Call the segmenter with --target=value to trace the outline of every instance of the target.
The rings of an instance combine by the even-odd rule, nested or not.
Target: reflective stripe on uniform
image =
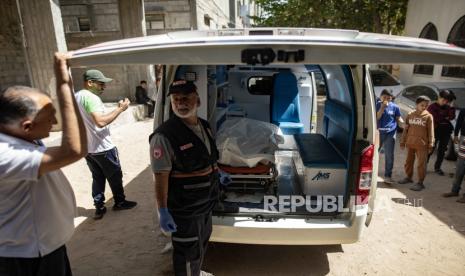
[[[192,273],[190,263],[188,260],[186,263],[186,275],[188,276],[192,276]]]
[[[210,165],[208,168],[201,170],[191,172],[187,173],[176,171],[172,171],[171,173],[171,177],[176,178],[186,178],[193,177],[206,176],[210,174],[215,170],[217,170],[217,166],[215,165],[214,164],[213,169]]]
[[[178,237],[172,236],[172,240],[178,242],[191,242],[199,240],[199,238],[197,237],[182,238]]]
[[[211,182],[204,182],[206,183],[193,184],[183,185],[184,189],[188,189],[187,190],[191,189],[202,188],[211,186]]]

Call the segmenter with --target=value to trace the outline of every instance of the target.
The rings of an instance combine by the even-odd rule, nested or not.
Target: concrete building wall
[[[230,21],[229,14],[230,16],[229,4],[230,4],[228,0],[197,0],[197,25],[199,30],[210,29],[219,29],[228,28]]]
[[[175,31],[195,29],[204,30],[210,29],[237,28],[250,27],[253,22],[249,19],[247,15],[255,15],[257,11],[256,3],[252,0],[145,0],[145,10],[147,29],[147,35],[152,35]]]
[[[61,0],[60,3],[61,8],[64,28],[66,33],[70,33],[84,31],[79,29],[79,19],[89,19],[92,32],[103,32],[114,31],[118,32],[120,30],[120,26],[118,6],[118,0]]]
[[[123,38],[121,31],[118,7],[118,0],[61,0],[60,3],[67,45],[69,50],[74,50],[104,42]],[[108,102],[113,102],[128,97],[133,100],[135,95],[130,95],[128,88],[125,66],[98,66],[94,68],[100,70],[107,76],[115,80],[108,84],[104,92],[101,96],[103,101]],[[82,89],[83,85],[83,74],[88,68],[73,68],[72,74],[76,91]],[[80,18],[89,19],[90,30],[80,30],[79,21]]]
[[[447,42],[448,35],[454,25],[461,17],[465,15],[465,1],[461,0],[444,0],[440,1],[434,0],[409,0],[407,12],[405,31],[404,36],[418,37],[423,29],[429,22],[436,26],[438,33],[438,41]],[[463,81],[462,78],[441,77],[442,65],[435,65],[434,68],[433,75],[428,75],[414,74],[413,71],[414,65],[401,65],[400,74],[401,82],[407,84],[436,81]]]
[[[43,89],[49,91],[52,87],[51,81],[48,76],[54,50],[74,50],[99,43],[134,36],[123,34],[121,21],[128,18],[120,15],[120,1],[125,1],[130,5],[135,5],[141,1],[145,2],[145,18],[154,19],[154,29],[147,28],[147,35],[164,33],[174,31],[196,29],[212,29],[228,27],[242,28],[246,22],[244,14],[253,12],[253,0],[137,0],[131,1],[123,0],[17,0],[24,5],[22,13],[29,27],[28,34],[30,41],[25,40],[26,50],[23,49],[23,43],[20,26],[20,18],[16,4],[16,0],[2,0],[0,12],[0,22],[2,27],[0,31],[0,87],[18,84],[39,86]],[[127,75],[143,77],[143,70],[134,75],[133,68],[121,66],[100,66],[95,68],[101,70],[114,80],[108,87],[102,97],[104,101],[115,101],[125,97],[135,98],[131,91],[138,83]],[[84,69],[76,68],[72,70],[76,90],[82,88],[82,76]],[[47,77],[42,67],[47,62]],[[37,34],[44,32],[54,35],[46,36]],[[42,7],[48,7],[48,11],[43,14]],[[27,66],[27,60],[31,60],[30,66]],[[204,19],[209,19],[209,27]],[[25,56],[25,52],[32,57]],[[29,47],[34,44],[33,50]]]
[[[144,0],[119,0],[119,12],[121,27],[121,33],[124,38],[141,37],[146,35],[146,30],[144,10]],[[143,80],[147,81],[149,93],[153,92],[153,85],[155,82],[155,77],[153,74],[149,74],[150,70],[150,66],[144,65],[125,65],[124,69],[126,73],[126,91],[129,91],[129,95],[131,95],[131,99],[135,99],[136,86]]]
[[[211,29],[234,28],[252,27],[253,21],[248,17],[251,15],[256,15],[257,9],[254,0],[197,0],[197,19],[198,29]],[[210,25],[207,25],[205,15],[211,16]]]
[[[73,50],[108,41],[145,35],[145,25],[143,9],[143,0],[61,0],[61,7],[63,15],[63,23],[66,34],[66,39],[69,50]],[[135,101],[135,88],[139,83],[140,80],[146,80],[150,82],[150,76],[147,75],[147,70],[139,66],[96,66],[95,69],[101,70],[106,76],[115,79],[108,84],[102,97],[103,101],[111,102],[120,100],[127,97]],[[83,85],[83,80],[82,76],[86,69],[76,68],[72,70],[76,90],[82,89]]]
[[[64,38],[63,26],[61,16],[61,12],[58,0],[37,0],[35,1],[21,0],[16,1],[18,12],[21,16],[24,36],[23,35],[24,47],[20,46],[25,54],[28,66],[27,67],[30,81],[32,86],[41,90],[50,95],[55,106],[57,102],[56,89],[56,82],[53,63],[54,52],[67,52],[67,47]],[[55,129],[61,128],[60,116],[58,116],[58,124]]]
[[[29,66],[30,72],[31,85],[44,91],[50,94],[54,100],[56,90],[55,85],[55,78],[53,64],[54,53],[58,51],[63,52],[67,52],[67,47],[64,39],[64,35],[60,9],[58,0],[39,0],[33,1],[19,0],[20,10],[24,27],[25,50]]]
[[[0,32],[0,90],[12,85],[24,85],[31,86],[29,76],[22,44],[23,43],[20,25],[20,19],[15,0],[3,0],[0,11]]]
[[[192,16],[191,14],[192,10],[191,5],[196,1],[186,0],[170,0],[166,1],[154,0],[145,0],[145,15],[147,27],[147,35],[151,35],[162,34],[168,32],[186,30],[190,30],[192,23]]]
[[[254,0],[234,0],[235,4],[236,15],[235,20],[236,28],[251,27],[253,24],[253,20],[248,17],[252,16],[257,15],[258,11],[258,10],[257,6]]]

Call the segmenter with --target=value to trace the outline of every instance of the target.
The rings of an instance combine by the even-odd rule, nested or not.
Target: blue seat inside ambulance
[[[350,110],[344,106],[328,100],[325,105],[325,112],[323,122],[323,134],[303,133],[294,135],[295,140],[303,163],[306,167],[347,168],[347,161],[349,153],[351,128],[352,126]]]
[[[273,86],[274,88],[271,100],[271,119],[272,123],[280,127],[284,135],[285,134],[293,134],[302,133],[304,129],[304,125],[300,122],[299,113],[299,97],[297,84],[297,80],[294,74],[290,72],[279,72],[274,77]]]
[[[350,107],[352,106],[352,97],[345,97],[345,102],[331,98],[331,92],[329,92],[325,102],[322,134],[307,133],[295,134],[294,137],[301,157],[303,162],[304,166],[309,167],[342,168],[347,168],[348,163],[353,132],[353,113]],[[336,93],[352,94],[352,82],[345,72],[348,84],[348,88],[351,93],[341,92],[343,89],[338,86],[340,91],[336,91]]]

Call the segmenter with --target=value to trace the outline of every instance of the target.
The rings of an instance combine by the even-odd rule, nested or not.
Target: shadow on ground
[[[160,233],[157,221],[154,227],[154,194],[150,167],[146,167],[124,187],[129,200],[137,200],[139,204],[135,209],[115,212],[111,210],[112,200],[107,202],[108,212],[102,220],[94,221],[92,217],[94,210],[80,207],[78,211],[83,221],[76,229],[75,234],[67,246],[74,275],[172,275],[171,262],[171,255],[161,253],[169,239]],[[330,267],[329,254],[343,252],[342,246],[272,246],[211,243],[205,261],[206,270],[221,275],[320,275],[331,274],[335,267]],[[465,205],[456,203],[454,199],[441,198],[442,193],[450,189],[452,181],[451,176],[439,176],[431,172],[431,163],[425,183],[428,188],[421,192],[409,191],[409,185],[391,185],[379,184],[380,188],[396,189],[403,195],[383,192],[391,204],[403,204],[415,202],[410,208],[417,208],[419,202],[429,212],[459,233],[465,236]],[[400,179],[403,175],[404,154],[397,149],[394,178]],[[445,161],[443,169],[449,174],[454,172],[454,162]],[[350,247],[349,251],[337,256],[349,254],[361,246],[362,242]],[[384,163],[380,161],[380,175],[383,175]],[[374,215],[382,218],[384,213]],[[382,247],[382,240],[378,244]]]
[[[448,198],[442,197],[442,194],[451,190],[453,180],[455,173],[455,161],[444,160],[442,167],[446,175],[442,176],[435,173],[433,168],[436,157],[435,153],[428,164],[426,177],[424,183],[426,187],[423,191],[417,192],[408,189],[414,184],[400,184],[396,183],[391,185],[382,183],[378,183],[378,188],[396,189],[405,195],[405,197],[391,198],[392,202],[399,204],[405,204],[414,208],[423,207],[448,226],[465,237],[465,204],[457,203],[458,197]],[[401,151],[398,144],[396,144],[395,159],[393,175],[394,179],[398,181],[405,177],[404,170],[405,155],[406,151]],[[384,155],[380,153],[379,175],[384,176]],[[414,180],[417,180],[417,169],[415,163]],[[462,190],[460,196],[465,192],[465,184],[462,184]]]
[[[84,220],[79,224],[71,241],[67,244],[74,275],[80,276],[107,275],[172,275],[171,260],[171,252],[163,254],[161,252],[169,240],[158,229],[158,222],[154,225],[154,194],[152,182],[152,176],[149,166],[124,187],[128,199],[138,201],[138,206],[132,210],[116,211],[110,210],[114,202],[110,199],[106,204],[108,211],[102,220],[93,220],[94,209],[89,209],[78,207],[79,216]],[[270,275],[270,271],[274,275],[305,275],[307,271],[312,271],[312,275],[327,275],[330,271],[327,253],[336,252],[342,252],[342,246],[277,246],[243,245],[216,243],[210,243],[205,262],[205,269],[219,275]]]
[[[127,198],[138,202],[138,206],[134,209],[121,211],[112,211],[113,200],[108,200],[106,204],[108,211],[102,220],[93,220],[94,209],[89,209],[78,207],[79,216],[86,217],[84,221],[76,228],[74,236],[67,246],[74,275],[151,275],[166,275],[171,269],[171,258],[169,254],[160,254],[161,249],[166,245],[167,240],[154,225],[154,196],[151,171],[148,167],[124,187]],[[146,274],[149,270],[153,274]]]
[[[289,246],[255,245],[243,245],[219,243],[210,243],[205,262],[206,267],[208,271],[216,275],[317,275],[327,275],[330,271],[328,257],[327,253],[343,252],[341,245],[313,246]]]

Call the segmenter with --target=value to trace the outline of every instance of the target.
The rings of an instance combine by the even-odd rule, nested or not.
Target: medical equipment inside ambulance
[[[193,77],[199,87],[205,86],[208,93],[199,93],[202,102],[209,103],[200,107],[200,115],[208,119],[212,127],[219,152],[218,167],[230,175],[231,183],[222,188],[220,211],[226,213],[263,212],[264,196],[308,196],[312,199],[322,195],[329,195],[344,198],[347,192],[348,162],[353,136],[353,110],[352,85],[348,77],[349,67],[328,65],[258,66],[253,67],[232,65],[208,66],[178,66],[176,77],[188,76]],[[317,74],[325,84],[326,94],[317,96],[316,79]]]

